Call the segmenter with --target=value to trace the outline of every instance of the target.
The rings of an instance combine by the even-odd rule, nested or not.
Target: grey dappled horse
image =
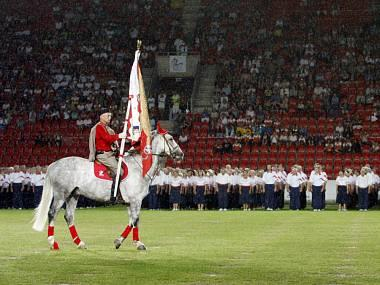
[[[68,157],[59,160],[49,165],[46,175],[43,193],[41,201],[35,212],[33,229],[37,231],[43,231],[45,225],[48,218],[48,241],[52,249],[59,249],[58,243],[54,240],[54,224],[57,214],[66,201],[66,210],[64,216],[68,226],[74,243],[80,248],[86,248],[85,242],[81,241],[77,233],[74,223],[74,214],[78,200],[80,195],[98,201],[105,202],[110,200],[110,190],[112,181],[98,179],[94,174],[94,169],[93,162],[90,162],[86,159],[78,157]],[[138,233],[138,224],[142,200],[148,193],[149,185],[156,172],[162,163],[164,159],[168,156],[174,159],[182,159],[184,154],[171,135],[154,133],[152,136],[152,142],[153,164],[147,175],[143,179],[142,175],[141,156],[138,154],[127,156],[124,159],[128,167],[128,177],[120,183],[120,192],[123,199],[128,205],[129,224],[119,238],[115,239],[114,243],[116,248],[119,248],[122,243],[131,231],[133,232],[133,240],[137,248],[144,250],[146,246],[139,240]]]

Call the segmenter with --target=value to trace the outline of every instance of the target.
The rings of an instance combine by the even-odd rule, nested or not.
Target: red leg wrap
[[[74,225],[73,225],[69,227],[70,233],[73,240],[78,237],[78,235],[76,229]]]
[[[48,238],[50,236],[54,236],[54,226],[48,226]]]
[[[78,236],[72,241],[77,245],[79,245],[81,241],[79,237]]]
[[[127,238],[127,237],[132,229],[130,225],[128,225],[125,229],[121,235],[121,237],[125,238],[123,239]]]
[[[75,225],[73,225],[69,227],[70,233],[72,237],[74,243],[78,245],[79,245],[79,244],[81,241],[76,230]]]
[[[133,230],[133,241],[139,241],[138,227],[134,227]]]
[[[53,247],[54,250],[59,250],[59,246],[57,242],[54,242]]]

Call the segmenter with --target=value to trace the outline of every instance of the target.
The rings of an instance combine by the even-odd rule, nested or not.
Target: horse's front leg
[[[146,250],[146,248],[144,244],[139,240],[139,235],[138,226],[139,218],[141,207],[141,201],[135,201],[130,203],[128,207],[129,223],[128,225],[120,236],[119,238],[115,239],[114,244],[116,249],[118,249],[126,238],[127,238],[130,232],[132,231],[133,237],[133,242],[136,246],[138,250]]]

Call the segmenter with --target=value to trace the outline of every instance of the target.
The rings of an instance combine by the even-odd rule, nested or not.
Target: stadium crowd
[[[250,117],[249,113],[254,111],[250,107],[246,112],[246,116],[240,115],[236,118],[233,116],[228,117],[222,113],[222,117],[216,120],[211,120],[210,125],[209,136],[219,138],[233,138],[238,140],[238,144],[248,143],[251,145],[261,145],[274,146],[278,145],[291,146],[324,146],[326,152],[345,153],[361,153],[363,145],[370,145],[370,152],[375,153],[379,152],[379,147],[378,143],[369,141],[368,134],[362,133],[360,137],[353,137],[354,127],[360,126],[355,121],[347,120],[341,125],[337,125],[333,134],[315,134],[309,133],[307,127],[300,127],[296,125],[286,126],[281,126],[280,121],[270,119],[266,119],[262,121],[257,120],[253,117]],[[203,112],[201,119],[202,122],[209,122],[208,112]],[[237,152],[242,148],[237,146]],[[210,116],[213,117],[213,112]]]
[[[125,113],[128,90],[128,80],[126,72],[131,66],[137,38],[144,40],[144,49],[141,56],[141,62],[144,67],[153,67],[156,52],[173,49],[175,40],[182,37],[181,25],[179,25],[180,9],[174,9],[167,1],[132,1],[127,5],[110,1],[82,1],[52,1],[44,3],[37,1],[21,1],[9,3],[4,11],[7,16],[0,21],[1,38],[0,51],[1,70],[0,77],[2,83],[0,87],[1,97],[0,128],[4,129],[12,122],[17,122],[17,127],[22,129],[24,124],[44,120],[74,120],[79,128],[90,127],[99,113],[106,109],[111,109],[116,118],[112,123],[119,128]],[[33,9],[34,4],[38,5],[39,9]],[[24,117],[19,114],[29,114]]]
[[[265,1],[258,1],[249,4],[243,1],[232,3],[228,1],[203,1],[206,3],[204,11],[205,15],[199,23],[195,45],[199,46],[203,60],[221,67],[217,77],[214,106],[212,112],[202,114],[202,120],[210,122],[210,136],[225,137],[248,137],[262,140],[266,144],[288,143],[293,144],[323,144],[329,152],[359,153],[361,144],[366,143],[372,145],[372,134],[364,133],[362,129],[363,121],[376,122],[380,106],[379,70],[375,67],[379,60],[376,48],[379,43],[374,36],[379,33],[378,27],[372,20],[369,3],[365,1],[359,5],[367,14],[337,26],[328,26],[324,21],[327,15],[334,21],[344,21],[347,11],[361,11],[357,8],[350,10],[351,2],[335,1],[335,5],[324,7],[323,3],[308,1],[286,1],[273,3],[273,7]],[[317,120],[322,117],[335,119],[334,129],[325,130],[324,124]],[[293,122],[285,122],[284,117],[306,118],[306,123],[301,126]],[[237,32],[235,26],[243,27]],[[374,150],[379,148],[375,142]]]
[[[182,169],[168,167],[161,170],[153,179],[149,188],[149,194],[143,202],[144,206],[152,210],[167,209],[177,210],[184,209],[196,209],[200,211],[214,209],[225,211],[229,209],[242,209],[246,211],[261,209],[271,211],[285,208],[285,193],[289,193],[289,210],[301,210],[307,207],[306,194],[307,190],[312,193],[311,208],[315,211],[322,211],[326,205],[325,196],[328,177],[321,164],[315,164],[314,169],[309,175],[305,174],[302,167],[298,165],[294,165],[288,174],[281,165],[268,165],[266,169],[247,169],[233,168],[228,164],[217,171],[211,169],[205,170]],[[9,208],[20,209],[37,207],[41,198],[46,169],[38,167],[28,169],[23,166],[2,169],[0,176],[1,189],[0,194],[0,208]],[[339,210],[353,209],[357,208],[361,211],[366,211],[377,204],[380,179],[375,170],[366,165],[359,170],[346,169],[340,172],[336,180],[336,201]],[[77,207],[93,207],[104,204],[95,202],[81,197]]]

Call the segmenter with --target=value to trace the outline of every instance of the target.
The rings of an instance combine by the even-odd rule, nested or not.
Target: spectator
[[[188,136],[183,132],[182,131],[179,137],[179,142],[182,144],[184,144],[188,142]]]

